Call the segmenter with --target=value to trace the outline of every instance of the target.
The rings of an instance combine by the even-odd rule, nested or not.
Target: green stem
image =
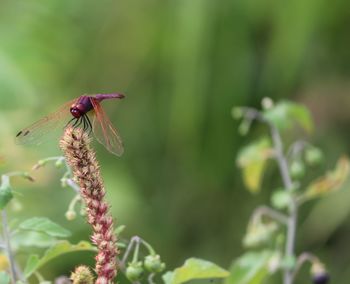
[[[10,241],[10,233],[8,227],[7,214],[5,210],[2,210],[1,213],[2,218],[3,236],[5,247],[9,261],[10,265],[10,269],[11,279],[12,283],[15,283],[17,278],[16,276],[15,265],[14,256],[12,252]]]

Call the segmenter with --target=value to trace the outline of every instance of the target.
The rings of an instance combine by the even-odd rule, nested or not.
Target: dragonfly
[[[102,101],[110,99],[120,99],[124,98],[124,94],[115,93],[111,94],[84,95],[67,102],[54,112],[44,117],[18,132],[16,136],[16,140],[17,144],[32,144],[39,145],[56,130],[61,129],[61,130],[69,126],[76,127],[80,127],[85,131],[89,133],[93,132],[98,142],[102,144],[108,151],[117,156],[121,156],[124,150],[122,141],[118,131],[112,124],[110,120],[101,105]]]

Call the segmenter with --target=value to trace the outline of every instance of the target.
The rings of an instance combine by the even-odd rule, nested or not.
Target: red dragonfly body
[[[109,99],[121,99],[125,96],[121,94],[98,94],[96,95],[84,95],[66,103],[55,112],[43,118],[26,128],[22,130],[16,135],[17,143],[22,144],[40,144],[49,133],[53,132],[53,130],[63,128],[69,125],[76,127],[82,126],[85,131],[93,132],[98,141],[107,148],[107,150],[116,155],[119,156],[123,153],[123,147],[121,139],[115,127],[114,127],[105,113],[100,103],[104,100]],[[91,114],[93,115],[93,122],[91,123],[89,116]]]

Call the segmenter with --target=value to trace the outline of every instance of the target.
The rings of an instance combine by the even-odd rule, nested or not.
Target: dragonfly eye
[[[73,117],[77,118],[81,117],[82,113],[81,112],[78,108],[74,107],[73,106],[70,110],[70,111],[73,116]]]

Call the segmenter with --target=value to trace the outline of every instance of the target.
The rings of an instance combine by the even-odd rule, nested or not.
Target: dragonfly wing
[[[68,102],[63,105],[56,111],[48,115],[37,121],[31,125],[21,130],[16,136],[16,144],[40,144],[44,141],[53,133],[57,130],[63,129],[69,120],[69,116],[71,116],[70,111],[71,105],[78,99],[75,99]]]
[[[118,156],[122,155],[124,151],[123,144],[121,139],[116,128],[112,124],[100,104],[98,100],[92,97],[90,99],[94,109],[93,128],[93,132],[97,140],[103,145],[104,145],[107,150],[114,154]]]

